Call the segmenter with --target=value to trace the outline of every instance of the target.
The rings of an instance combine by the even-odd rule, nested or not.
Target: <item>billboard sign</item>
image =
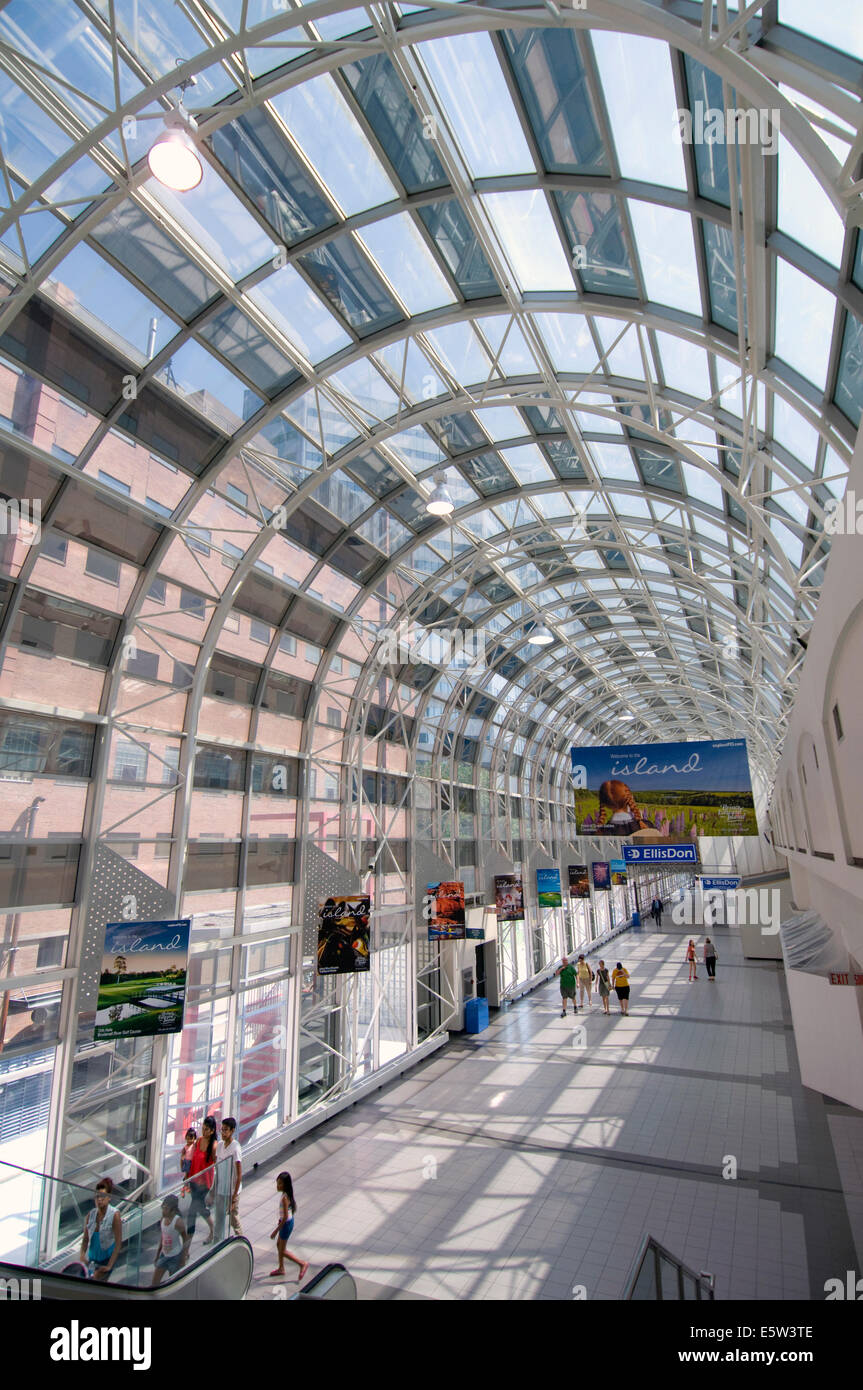
[[[637,836],[646,843],[677,842],[702,836],[756,836],[758,831],[745,739],[571,748],[571,773],[578,835]]]
[[[702,876],[700,880],[701,887],[705,891],[711,891],[715,890],[726,891],[732,891],[737,889],[740,885],[741,879],[735,876],[719,877],[710,877]]]
[[[609,891],[611,886],[610,877],[610,865],[608,861],[595,861],[592,865],[593,886],[595,891]]]
[[[512,921],[523,920],[525,915],[522,879],[520,874],[496,875],[494,880],[496,913],[498,921]]]
[[[659,845],[647,844],[623,845],[624,861],[628,864],[685,863],[698,863],[698,852],[695,843],[685,843],[683,844],[663,844]]]
[[[464,883],[459,881],[441,881],[427,884],[427,891],[423,901],[423,915],[428,924],[428,937],[429,941],[464,939],[466,934],[465,894]]]
[[[588,865],[568,865],[569,893],[571,899],[589,899],[590,893]]]
[[[319,924],[317,958],[317,974],[322,975],[363,973],[370,971],[370,953],[369,930],[371,905],[369,895],[356,894],[342,897],[332,897],[319,902]]]
[[[559,869],[537,869],[537,880],[538,900],[540,908],[553,908],[562,906],[561,882]]]
[[[610,869],[612,886],[625,886],[627,883],[626,861],[623,859],[612,859],[610,862]]]
[[[95,1042],[138,1037],[163,1035],[182,1031],[186,992],[191,918],[153,921],[115,922],[106,925],[93,1037]]]

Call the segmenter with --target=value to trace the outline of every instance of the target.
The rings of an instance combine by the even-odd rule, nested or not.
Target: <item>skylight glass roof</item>
[[[622,673],[647,680],[636,705],[651,735],[732,736],[752,724],[755,756],[767,769],[776,741],[776,706],[763,695],[768,679],[788,701],[799,632],[811,622],[823,572],[823,502],[840,490],[863,405],[863,328],[856,311],[863,279],[856,190],[843,166],[855,134],[848,119],[847,60],[863,58],[863,20],[842,0],[778,0],[750,17],[747,46],[657,5],[619,33],[542,5],[502,10],[394,7],[390,35],[374,8],[347,6],[317,18],[266,3],[222,0],[187,11],[165,1],[12,3],[0,11],[0,133],[6,176],[0,188],[0,375],[51,391],[63,418],[40,434],[11,403],[0,406],[0,430],[58,480],[78,473],[45,545],[81,532],[88,499],[142,519],[123,561],[131,567],[108,608],[132,621],[162,569],[188,588],[184,622],[226,621],[234,601],[275,632],[298,593],[360,625],[372,612],[436,623],[481,620],[496,637],[486,689],[506,704],[519,683],[549,729],[573,727],[598,692],[620,690]],[[196,190],[173,194],[150,176],[145,156],[171,103],[175,70],[185,80],[204,172]],[[778,154],[700,138],[681,143],[680,115],[725,102],[780,110]],[[720,664],[718,615],[747,638],[752,658],[732,690]],[[436,520],[425,504],[440,466],[456,509]],[[526,624],[548,621],[557,636],[548,654],[526,642]],[[442,708],[455,708],[471,678],[459,671],[439,691]],[[167,622],[192,667],[201,640]],[[121,447],[137,460],[133,483],[107,455]],[[107,509],[89,543],[112,549]],[[675,25],[690,23],[692,53],[675,47]],[[782,54],[780,90],[767,54]],[[161,553],[156,525],[176,533]]]

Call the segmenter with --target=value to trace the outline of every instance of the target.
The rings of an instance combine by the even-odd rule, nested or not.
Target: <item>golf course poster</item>
[[[578,835],[634,836],[645,843],[696,841],[697,837],[758,835],[758,829],[745,739],[571,748],[571,777]]]
[[[540,908],[556,908],[562,905],[560,873],[559,869],[537,869],[537,882],[538,900]]]
[[[115,922],[106,924],[93,1041],[110,1041],[115,1039],[169,1034],[182,1031],[186,991],[191,918],[157,921]]]

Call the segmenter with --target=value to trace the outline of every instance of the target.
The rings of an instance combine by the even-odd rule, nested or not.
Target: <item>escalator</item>
[[[0,1279],[7,1300],[17,1292],[20,1299],[25,1290],[32,1291],[38,1279],[40,1301],[121,1301],[125,1302],[180,1301],[242,1301],[251,1283],[254,1264],[252,1246],[243,1238],[234,1238],[215,1247],[193,1263],[183,1268],[172,1278],[164,1280],[156,1289],[115,1281],[95,1281],[44,1268],[23,1267],[0,1262]]]

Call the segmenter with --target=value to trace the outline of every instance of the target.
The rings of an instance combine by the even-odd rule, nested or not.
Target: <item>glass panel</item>
[[[738,329],[737,286],[733,237],[730,229],[704,219],[702,223],[711,305],[711,315],[715,322],[735,333]],[[744,277],[741,283],[744,312],[746,322],[746,282]]]
[[[681,146],[673,140],[677,106],[668,45],[656,39],[592,30],[591,37],[613,133],[621,176],[681,189],[687,188]],[[639,92],[639,100],[633,103],[632,92]]]
[[[490,213],[522,289],[526,292],[548,290],[574,290],[574,284],[569,264],[543,192],[536,191],[494,193],[483,195],[483,202]]]
[[[505,31],[501,35],[546,168],[553,172],[610,173],[609,163],[599,134],[595,111],[575,33],[568,29]]]
[[[832,294],[779,256],[777,263],[775,350],[777,354],[822,390],[825,386],[830,353],[835,307],[835,300]]]
[[[569,240],[574,267],[586,291],[635,297],[639,293],[623,238],[620,218],[616,201],[611,194],[595,193],[555,192],[554,196],[561,214]]]
[[[446,175],[434,150],[434,141],[426,137],[420,118],[389,59],[384,53],[353,63],[346,64],[342,71],[367,119],[396,173],[408,193],[447,184]],[[333,139],[329,129],[328,138]]]
[[[138,207],[130,202],[124,202],[107,214],[94,229],[92,235],[106,250],[184,320],[189,320],[220,292],[217,283],[189,259],[176,242]]]
[[[357,234],[411,314],[418,313],[455,302],[453,293],[409,215],[405,213],[370,225]]]
[[[675,209],[629,199],[629,213],[632,221],[648,299],[701,317],[701,304],[691,218],[688,213]]]
[[[337,311],[359,332],[370,333],[401,318],[401,312],[386,290],[382,282],[360,251],[354,238],[346,234],[299,257],[298,262]]]
[[[534,165],[489,34],[476,33],[418,44],[418,50],[433,81],[447,120],[460,145],[471,173],[477,177],[533,172]]]
[[[499,293],[499,288],[487,260],[460,204],[454,199],[419,208],[419,213],[466,299],[488,296]]]
[[[778,230],[787,234],[835,267],[841,263],[844,239],[844,229],[842,221],[822,186],[803,159],[784,136],[779,138],[778,200]]]
[[[835,394],[835,402],[855,426],[859,427],[863,410],[863,324],[849,312],[846,316],[846,324]]]

